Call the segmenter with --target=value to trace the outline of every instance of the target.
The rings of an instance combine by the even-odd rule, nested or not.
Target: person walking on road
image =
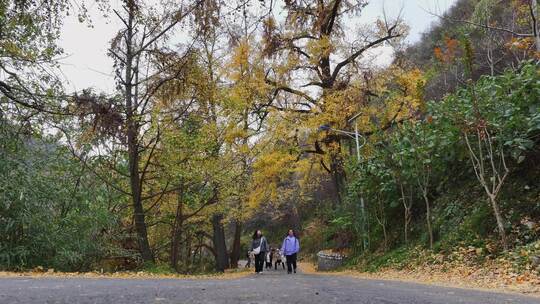
[[[269,250],[267,241],[260,230],[256,230],[253,235],[253,239],[251,243],[250,250],[255,256],[255,272],[259,274],[263,271],[263,269],[266,253]]]
[[[267,253],[266,252],[265,261],[265,269],[272,269],[272,265],[273,253],[274,249],[272,248],[271,247]]]
[[[286,238],[284,239],[281,251],[286,258],[287,268],[287,273],[290,274],[294,271],[296,274],[297,264],[297,255],[300,249],[299,239],[293,229],[289,229]]]

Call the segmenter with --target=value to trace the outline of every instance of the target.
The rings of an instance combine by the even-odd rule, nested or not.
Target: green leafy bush
[[[25,269],[41,266],[65,271],[88,270],[92,264],[98,261],[107,254],[110,245],[105,234],[114,223],[115,217],[108,211],[107,190],[103,185],[97,182],[89,172],[84,171],[81,165],[72,158],[68,151],[53,139],[48,138],[24,137],[15,136],[5,124],[1,130],[0,143],[0,215],[0,269]]]
[[[333,232],[341,230],[351,233],[353,241],[352,248],[361,248],[361,235],[366,224],[370,243],[368,248],[370,252],[387,251],[381,259],[371,261],[375,268],[405,258],[407,249],[419,243],[425,246],[429,243],[426,220],[429,213],[435,240],[434,250],[451,251],[453,246],[473,245],[480,248],[486,246],[486,240],[494,236],[496,229],[496,222],[482,187],[476,179],[464,139],[464,134],[478,123],[484,123],[493,137],[493,148],[503,155],[511,174],[521,166],[538,146],[540,136],[540,71],[536,63],[526,62],[517,70],[509,70],[498,76],[484,76],[440,100],[428,103],[421,119],[403,123],[373,136],[364,149],[363,160],[359,162],[352,158],[347,169],[349,178],[346,203],[332,214],[329,229]],[[526,210],[519,204],[511,205],[508,200],[516,198],[508,197],[504,183],[500,205],[506,221],[505,229],[509,229],[512,221],[519,221]],[[365,199],[367,215],[364,219],[358,211],[361,196]],[[404,230],[407,216],[415,221]],[[355,250],[357,254],[366,257],[370,255],[360,250]],[[405,212],[405,205],[411,209],[409,216]],[[518,183],[507,187],[524,187]],[[535,241],[529,234],[527,242]],[[423,198],[423,188],[428,192]],[[409,240],[403,240],[408,233]],[[434,208],[427,212],[428,207]]]

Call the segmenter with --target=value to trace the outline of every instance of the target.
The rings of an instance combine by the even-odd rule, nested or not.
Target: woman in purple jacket
[[[281,251],[286,258],[287,268],[287,273],[290,274],[294,271],[296,274],[297,262],[296,264],[297,258],[297,254],[300,249],[299,240],[294,230],[288,229],[288,234],[284,240],[282,246]]]

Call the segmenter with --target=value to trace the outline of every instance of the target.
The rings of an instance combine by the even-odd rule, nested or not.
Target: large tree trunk
[[[335,201],[336,205],[340,205],[342,202],[342,194],[345,189],[345,173],[341,156],[336,154],[331,156],[330,168],[332,180],[335,188],[335,196],[336,194]]]
[[[539,24],[538,26],[540,15],[540,11],[539,7],[538,2],[537,0],[531,0],[531,11],[533,35],[534,35],[536,50],[538,52],[540,52],[540,37]]]
[[[128,156],[131,194],[134,213],[134,219],[140,253],[144,262],[154,262],[154,258],[149,244],[144,209],[142,203],[142,193],[139,169],[139,145],[137,137],[139,129],[138,124],[134,115],[136,111],[136,104],[134,104],[133,84],[134,74],[133,68],[134,64],[134,58],[132,46],[134,33],[133,30],[134,8],[130,7],[126,37],[126,42],[127,48],[126,52],[125,85],[126,118],[127,130],[127,140]]]
[[[190,231],[186,231],[185,236],[186,237],[184,249],[185,255],[182,255],[181,258],[184,262],[185,261],[186,268],[189,272],[190,267],[193,265],[192,258],[193,258],[192,251],[192,234]]]
[[[237,268],[241,253],[240,251],[241,241],[242,228],[242,224],[240,220],[236,220],[234,225],[235,227],[233,243],[231,252],[230,257],[230,267],[233,268]]]
[[[237,268],[241,253],[240,252],[242,228],[242,224],[241,219],[237,218],[234,223],[234,235],[231,253],[230,256],[230,268]],[[248,160],[248,155],[242,153],[242,177],[239,184],[244,190],[247,186],[247,182],[249,171],[250,166]],[[243,112],[243,129],[245,135],[250,134],[249,125],[249,109],[245,108]],[[249,137],[244,135],[242,142],[243,148],[245,148],[245,151],[249,151]],[[238,200],[237,208],[242,212],[242,206],[245,199],[245,195],[241,195]]]
[[[154,257],[149,244],[147,229],[145,221],[145,216],[143,207],[139,197],[134,197],[133,201],[134,211],[135,212],[134,216],[135,224],[141,257],[145,262],[154,262]]]
[[[221,214],[216,214],[212,216],[213,236],[213,247],[215,251],[216,265],[216,270],[222,272],[229,267],[229,260],[226,245],[224,228],[222,223],[223,215]]]
[[[301,219],[297,206],[293,204],[292,206],[289,221],[290,219],[290,227],[298,231],[301,231],[302,229],[301,224]],[[300,199],[300,196],[297,194],[298,199]]]
[[[175,218],[171,232],[171,245],[170,262],[170,266],[178,272],[178,263],[180,240],[182,234],[183,218],[183,212],[182,195],[179,190],[178,197],[177,208]]]
[[[132,195],[132,203],[134,211],[134,221],[141,256],[144,262],[154,262],[154,258],[149,244],[146,224],[145,219],[145,211],[142,203],[138,160],[139,160],[138,150],[135,137],[133,130],[128,130],[128,141],[130,176],[130,186]]]

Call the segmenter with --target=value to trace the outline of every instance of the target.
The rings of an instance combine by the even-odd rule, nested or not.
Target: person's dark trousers
[[[297,255],[296,253],[291,255],[286,255],[287,269],[288,273],[290,273],[294,270],[295,273],[296,271],[297,265],[296,261],[297,259]]]
[[[282,265],[283,269],[285,269],[285,264],[281,261],[276,261],[274,267],[276,271],[277,269],[278,265]]]
[[[260,252],[260,253],[255,255],[255,272],[262,272],[263,270],[264,260],[265,254],[264,252]]]

